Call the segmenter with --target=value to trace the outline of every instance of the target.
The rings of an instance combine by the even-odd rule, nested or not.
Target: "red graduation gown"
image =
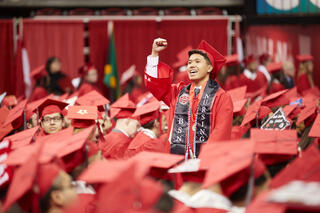
[[[142,132],[139,132],[132,140],[129,145],[127,151],[126,149],[125,157],[131,157],[140,152],[145,151],[161,152],[165,152],[165,142],[159,139],[155,138],[150,138],[149,136]]]
[[[100,146],[102,146],[100,148],[102,151],[102,153],[105,158],[114,159],[120,159],[124,158],[125,151],[126,151],[129,145],[132,138],[129,137],[120,132],[118,132],[112,131],[103,138],[105,138],[105,142],[102,142]]]
[[[305,73],[301,74],[298,78],[297,83],[297,89],[300,94],[303,94],[303,92],[311,88],[310,81],[309,83],[308,75]]]
[[[83,82],[78,90],[78,97],[80,97],[86,94],[87,93],[88,93],[94,90],[97,90],[94,86],[86,82]]]
[[[183,82],[176,84],[171,84],[172,81],[173,71],[169,66],[159,61],[158,68],[158,78],[154,78],[149,75],[145,72],[145,83],[147,88],[158,100],[162,100],[166,105],[170,106],[169,112],[168,123],[168,133],[170,134],[173,124],[174,115],[178,97],[181,90],[187,85]],[[225,92],[221,87],[215,94],[215,99],[211,107],[210,135],[208,141],[212,142],[217,141],[229,140],[231,135],[232,124],[233,110],[233,106],[231,98],[229,94]],[[170,143],[170,136],[169,141]]]
[[[246,77],[244,73],[241,74],[239,80],[241,82],[241,86],[247,85],[247,93],[252,93],[257,91],[262,88],[266,85],[268,84],[267,80],[263,73],[261,72],[256,72],[257,77],[253,80]]]

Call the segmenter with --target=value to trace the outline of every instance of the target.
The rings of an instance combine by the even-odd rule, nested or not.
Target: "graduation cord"
[[[190,128],[191,118],[190,120],[191,116],[191,109],[189,106],[188,114],[188,118],[187,133],[187,144],[185,152],[185,159],[187,162],[189,154],[190,151],[190,155],[192,159],[192,150],[191,150],[189,138],[190,134]]]

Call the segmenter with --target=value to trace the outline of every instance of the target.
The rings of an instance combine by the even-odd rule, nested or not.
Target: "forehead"
[[[204,56],[201,55],[197,53],[192,54],[189,58],[189,60],[197,60],[195,59],[204,60],[205,59]]]
[[[61,116],[61,114],[57,112],[58,113],[54,113],[50,114],[44,116],[43,118],[48,118],[57,117]]]

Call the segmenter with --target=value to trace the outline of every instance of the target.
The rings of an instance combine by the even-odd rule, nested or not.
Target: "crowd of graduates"
[[[320,91],[312,80],[313,64],[313,57],[309,55],[297,55],[294,62],[274,62],[270,55],[264,54],[257,58],[249,56],[241,63],[237,55],[226,56],[226,62],[216,78],[217,83],[231,96],[233,108],[232,130],[229,141],[208,141],[201,147],[198,157],[186,160],[184,155],[170,154],[169,131],[172,127],[170,111],[170,106],[158,100],[148,91],[138,88],[130,89],[113,103],[103,96],[95,85],[98,79],[97,71],[93,64],[88,63],[79,69],[80,83],[76,89],[68,77],[61,70],[61,61],[56,57],[49,58],[46,64],[32,71],[31,76],[35,83],[32,95],[28,99],[2,94],[0,101],[1,105],[0,112],[0,186],[1,212],[176,212],[269,212],[320,212],[320,154],[319,149],[320,127]],[[171,66],[176,69],[172,79],[175,84],[181,81],[189,82],[187,67],[189,46],[178,54],[178,61]],[[136,72],[123,82],[137,81],[138,76]]]

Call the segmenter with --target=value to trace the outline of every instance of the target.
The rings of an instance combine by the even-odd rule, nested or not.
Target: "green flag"
[[[110,33],[109,36],[109,54],[107,54],[106,63],[105,62],[104,73],[104,81],[105,85],[112,89],[115,93],[115,96],[116,100],[119,96],[120,98],[120,87],[118,75],[117,71],[116,52],[113,29]]]

